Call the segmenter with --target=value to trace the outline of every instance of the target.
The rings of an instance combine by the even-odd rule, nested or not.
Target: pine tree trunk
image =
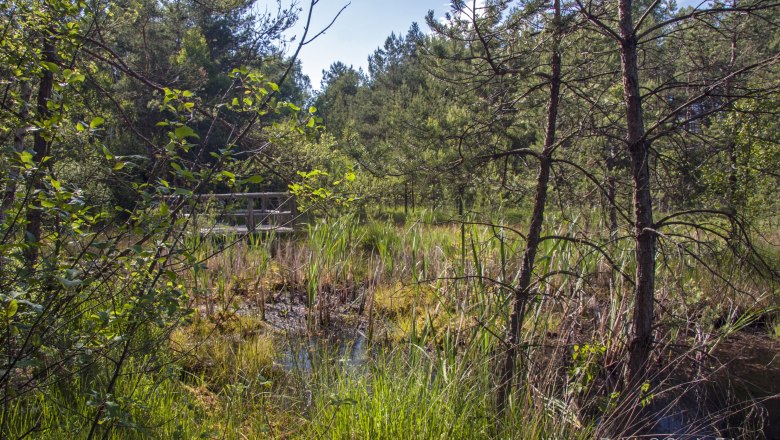
[[[647,363],[653,344],[652,332],[654,300],[655,253],[656,237],[653,228],[652,198],[649,162],[650,158],[650,146],[646,139],[639,79],[637,52],[637,39],[632,20],[632,0],[619,0],[619,11],[620,50],[627,129],[627,145],[630,158],[633,183],[633,193],[636,252],[636,280],[632,335],[630,350],[628,378],[630,386],[635,386],[645,379]]]
[[[500,375],[500,380],[497,390],[497,411],[500,417],[505,411],[512,389],[521,330],[525,309],[529,298],[531,281],[536,254],[542,231],[552,160],[552,154],[556,139],[556,129],[561,79],[561,57],[558,49],[560,36],[560,27],[561,13],[560,0],[554,0],[554,19],[555,33],[551,61],[550,90],[543,150],[539,158],[539,166],[534,204],[531,220],[528,229],[526,244],[518,284],[514,291],[513,306],[507,340],[508,347]]]

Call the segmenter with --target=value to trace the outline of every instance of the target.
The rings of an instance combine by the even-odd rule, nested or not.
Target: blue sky
[[[341,61],[356,68],[367,66],[367,57],[382,45],[391,32],[405,34],[413,22],[417,21],[424,33],[428,28],[424,21],[428,11],[433,9],[437,17],[443,16],[449,8],[446,0],[320,0],[314,10],[312,31],[319,31],[329,23],[342,7],[351,2],[330,29],[316,40],[303,48],[300,55],[303,65],[303,71],[310,77],[314,90],[319,88],[322,70],[328,68],[334,61]],[[301,34],[309,0],[300,0],[300,5],[305,8],[298,23],[292,33]]]
[[[418,22],[422,31],[427,32],[429,28],[425,23],[425,17],[429,10],[434,10],[435,17],[442,17],[450,9],[448,0],[319,0],[313,15],[311,32],[317,32],[323,29],[334,17],[343,6],[350,4],[326,33],[313,42],[304,47],[300,55],[304,72],[311,80],[313,89],[319,89],[323,70],[328,68],[333,62],[340,61],[358,68],[366,69],[368,56],[384,43],[387,37],[393,32],[404,35],[414,21]],[[287,34],[301,36],[310,0],[297,0],[303,9],[298,25]],[[679,5],[698,4],[705,0],[677,0]],[[289,5],[289,0],[282,2]]]

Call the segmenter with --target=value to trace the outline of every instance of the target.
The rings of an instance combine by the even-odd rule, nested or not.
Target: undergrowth
[[[628,344],[633,265],[629,242],[605,237],[589,243],[551,238],[541,242],[536,273],[538,278],[523,327],[523,344],[516,390],[501,424],[495,414],[496,364],[501,352],[511,290],[518,272],[523,239],[512,225],[502,228],[476,222],[430,224],[423,215],[400,224],[358,220],[350,216],[312,223],[304,237],[223,237],[218,240],[191,238],[203,264],[186,275],[194,315],[170,334],[162,358],[135,359],[120,376],[113,396],[94,395],[110,377],[105,372],[49,387],[49,391],[16,398],[2,416],[10,438],[83,438],[96,405],[103,405],[104,439],[147,438],[589,438],[602,432],[621,401],[619,380]],[[676,365],[691,358],[702,368],[712,361],[695,353],[713,353],[714,346],[734,333],[766,320],[766,332],[778,336],[777,299],[773,284],[748,268],[718,278],[701,266],[701,256],[666,251],[659,261],[658,305],[665,311],[658,332],[658,359]],[[580,221],[556,219],[548,237],[594,236]],[[670,383],[668,374],[642,387],[642,405],[661,402]],[[713,254],[704,260],[712,267],[736,263]],[[311,337],[323,342],[332,333],[349,335],[334,343],[308,344]],[[290,362],[302,340],[308,362]],[[293,321],[298,306],[306,316]]]

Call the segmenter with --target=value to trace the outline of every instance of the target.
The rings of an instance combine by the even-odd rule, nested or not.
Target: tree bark
[[[409,191],[408,184],[406,181],[404,184],[404,214],[408,216],[409,196]]]
[[[635,301],[633,313],[633,324],[630,348],[628,377],[630,386],[635,386],[645,379],[647,362],[653,345],[652,330],[653,323],[655,258],[656,237],[653,228],[652,198],[649,162],[650,145],[646,139],[639,79],[639,72],[637,54],[637,39],[632,20],[632,0],[619,0],[619,13],[620,52],[625,105],[626,111],[627,136],[626,141],[631,163],[635,232],[636,274]]]
[[[26,269],[31,273],[37,262],[39,254],[39,244],[41,236],[42,211],[37,203],[34,193],[26,217],[26,238],[30,241],[24,253]],[[52,97],[54,74],[48,69],[44,69],[39,84],[37,99],[36,120],[43,125],[50,118],[51,114],[48,104]],[[40,190],[42,186],[41,169],[44,165],[44,161],[49,154],[50,142],[44,134],[46,128],[40,127],[35,131],[33,145],[35,154],[34,160],[39,169],[33,175],[31,186],[32,191]],[[43,59],[50,63],[56,63],[56,53],[51,30],[43,38]]]
[[[513,306],[507,340],[508,345],[497,391],[497,411],[500,417],[504,413],[512,388],[521,329],[526,307],[530,294],[531,278],[543,224],[553,152],[556,138],[556,128],[561,80],[561,57],[559,51],[561,12],[560,0],[554,0],[554,29],[549,96],[543,150],[539,158],[539,165],[533,211],[528,230],[522,265],[517,287],[514,291]]]

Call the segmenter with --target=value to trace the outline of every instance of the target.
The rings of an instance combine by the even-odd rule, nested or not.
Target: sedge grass
[[[569,240],[550,238],[541,243],[536,270],[538,278],[523,330],[524,345],[517,390],[511,401],[505,423],[498,427],[494,416],[495,366],[523,245],[522,237],[505,229],[469,223],[462,243],[460,224],[426,224],[423,213],[403,224],[359,223],[352,218],[314,224],[305,238],[215,242],[202,245],[204,269],[193,272],[190,279],[197,315],[189,326],[179,328],[171,337],[171,357],[168,367],[152,371],[140,365],[129,365],[114,391],[117,399],[98,398],[117,405],[101,426],[106,438],[492,438],[589,438],[599,412],[590,409],[600,399],[609,398],[611,389],[602,385],[608,366],[619,365],[627,347],[632,285],[622,274],[633,274],[634,261],[630,241],[610,238],[598,243],[603,253]],[[256,294],[283,286],[291,292],[305,288],[311,307],[327,304],[327,285],[364,286],[373,296],[371,315],[393,333],[391,346],[380,346],[359,369],[347,369],[339,362],[319,362],[307,370],[280,371],[277,362],[283,350],[260,318],[238,313]],[[732,273],[725,282],[700,269],[691,255],[666,253],[659,263],[659,306],[666,310],[659,335],[665,344],[689,343],[710,348],[751,316],[747,291],[770,307],[777,300],[774,288],[752,273]],[[16,399],[6,414],[7,437],[76,438],[83,436],[95,411],[93,389],[102,389],[106,377],[96,377]],[[593,219],[557,221],[544,235],[551,237],[574,237],[593,226]],[[713,322],[725,312],[729,324],[717,333]],[[775,321],[769,331],[780,334]],[[728,264],[711,258],[712,264]]]

